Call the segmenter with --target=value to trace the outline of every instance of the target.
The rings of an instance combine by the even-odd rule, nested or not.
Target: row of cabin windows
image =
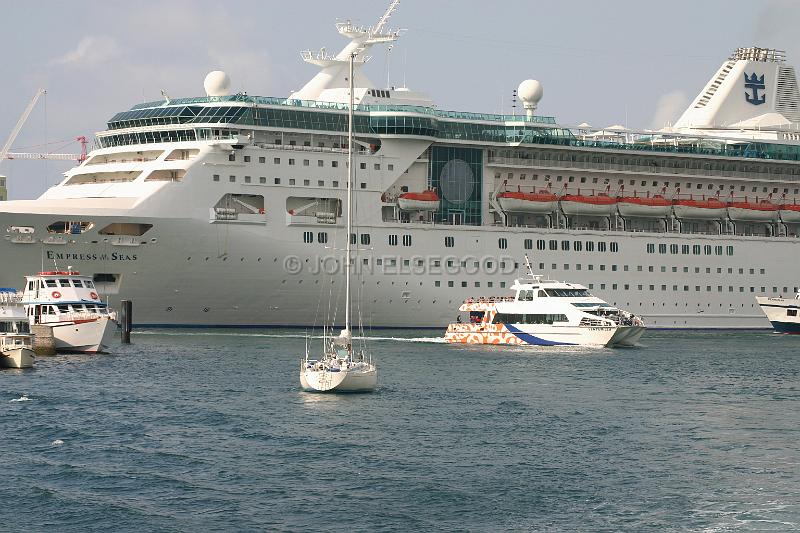
[[[92,281],[88,280],[72,279],[40,279],[36,280],[30,280],[28,283],[28,290],[32,291],[36,289],[63,287],[67,288],[71,287],[80,288],[86,288],[93,289],[94,285]]]
[[[295,166],[298,161],[294,158],[287,158],[288,164],[290,166]],[[333,159],[330,163],[332,168],[339,168],[339,161]],[[281,164],[281,157],[273,157],[273,164],[277,165]],[[310,159],[302,159],[302,166],[310,166]],[[325,160],[317,160],[317,167],[325,167]],[[373,166],[374,170],[381,170],[381,164],[376,162]],[[259,157],[258,159],[259,163],[264,164],[266,163],[266,157]],[[244,157],[244,162],[250,162],[252,157],[246,154]],[[229,154],[229,161],[235,161],[236,157],[235,154]],[[360,169],[365,170],[368,166],[363,161],[360,165]],[[394,171],[394,164],[388,164],[387,167],[389,171]]]
[[[555,251],[559,250],[566,251],[572,250],[578,252],[582,251],[591,252],[595,251],[602,252],[608,251],[615,253],[619,253],[619,246],[617,242],[612,242],[608,243],[601,241],[596,243],[592,241],[574,241],[564,240],[560,241],[553,239],[547,241],[543,239],[536,240],[536,249],[540,251],[548,250]],[[533,249],[533,239],[524,239],[524,249],[529,250]],[[501,249],[505,249],[504,243],[500,243]]]
[[[455,281],[447,281],[447,287],[451,288],[455,287]],[[486,288],[494,288],[494,283],[490,281],[486,283]],[[441,287],[441,281],[437,279],[434,283],[434,287]],[[469,283],[465,281],[461,281],[461,287],[465,288],[469,286]],[[499,284],[500,288],[506,288],[506,282],[502,280]],[[474,282],[474,288],[481,288],[481,282]]]
[[[273,185],[281,185],[282,181],[281,177],[273,177]],[[297,180],[294,178],[288,178],[288,186],[293,186],[297,185]],[[253,183],[252,176],[244,176],[244,183],[248,184]],[[326,183],[325,180],[317,180],[315,184],[319,187],[325,187]],[[312,179],[303,179],[302,186],[311,186]],[[266,177],[259,177],[258,184],[267,184],[268,180]],[[331,187],[338,188],[340,183],[337,179],[336,180],[331,181]],[[216,182],[220,182],[220,175],[214,174],[212,177],[212,181]],[[229,175],[229,182],[234,183],[238,180],[235,175]],[[367,183],[362,181],[359,185],[361,189],[366,189]]]
[[[97,313],[106,314],[106,308],[101,306],[94,305],[62,304],[57,305],[44,305],[40,306],[40,314],[47,315],[54,315],[72,312],[79,313]],[[31,308],[31,314],[35,310]]]
[[[328,243],[328,232],[317,232],[317,243],[324,244]],[[314,233],[311,231],[307,231],[303,233],[303,242],[308,244],[314,242]],[[360,243],[365,246],[370,244],[371,240],[370,234],[360,234]],[[357,244],[357,234],[351,234],[350,237],[351,244]]]
[[[743,293],[747,292],[752,293],[756,293],[757,287],[753,286],[748,287],[738,286],[738,292],[736,286],[726,286],[719,285],[715,287],[711,285],[702,286],[698,285],[693,287],[694,292],[727,292],[732,293],[736,292]],[[678,292],[692,292],[692,287],[688,285],[682,285],[684,286],[663,284],[659,286],[661,291]],[[642,284],[637,284],[636,290],[641,291],[645,290],[653,292],[657,290],[658,285],[652,284],[646,286]],[[764,293],[768,292],[766,286],[762,286],[758,288],[760,293]],[[631,290],[631,284],[622,284],[623,290]],[[619,284],[615,283],[611,285],[611,290],[619,290]],[[779,294],[779,287],[772,287],[772,294]],[[599,284],[600,290],[606,290],[606,283]],[[783,287],[781,294],[788,293],[789,287]],[[589,289],[594,289],[594,284],[588,284]],[[796,294],[798,288],[794,286],[793,290]]]
[[[589,178],[583,177],[568,176],[567,183],[573,183],[577,181],[582,184],[587,183]],[[709,183],[704,185],[707,190],[725,190],[725,184],[717,184]],[[649,182],[654,187],[660,186],[658,181],[654,181],[640,180],[638,186],[647,187]],[[699,183],[695,183],[693,187],[697,190],[703,190],[704,184]],[[676,189],[681,188],[682,184],[679,182],[672,182],[671,186]],[[757,186],[749,186],[752,193],[759,193],[759,187]],[[780,188],[776,187],[772,187],[770,191],[774,194],[779,194]],[[519,176],[519,180],[527,180],[527,174],[522,172]],[[740,185],[739,192],[747,192],[748,186]],[[769,193],[771,188],[762,186],[761,193]],[[594,177],[590,179],[592,184],[598,184],[600,178]],[[555,180],[557,182],[564,182],[564,176],[558,175]],[[514,179],[514,173],[510,171],[507,175],[507,179],[511,180]],[[544,175],[543,181],[547,182],[551,181],[551,175]],[[611,183],[611,179],[605,178],[601,184],[608,185]],[[637,186],[637,181],[638,180],[629,180],[629,186]],[[685,184],[685,189],[692,189],[693,185],[690,181]],[[625,179],[617,179],[617,185],[625,185]],[[736,185],[728,184],[728,190],[732,191],[736,190]],[[532,174],[531,179],[538,182],[539,174]],[[502,179],[502,173],[498,172],[494,174],[496,179]],[[792,193],[796,195],[800,194],[800,189],[794,188]],[[670,187],[670,182],[662,182],[661,186],[666,187]],[[783,188],[782,193],[789,194],[790,188]]]
[[[723,255],[723,246],[702,245],[684,245],[672,244],[668,246],[667,244],[658,244],[658,254],[667,254],[669,249],[669,254],[696,255],[715,255],[719,256]],[[646,246],[647,253],[652,254],[656,252],[656,245],[653,243],[648,243]],[[726,246],[724,251],[726,256],[734,256],[734,246]]]
[[[568,322],[568,317],[564,314],[523,314],[497,313],[494,317],[492,322],[500,324],[552,324],[556,322]]]
[[[391,246],[398,246],[398,235],[394,234],[388,235],[388,244]],[[412,245],[412,239],[411,235],[402,235],[402,245],[407,247]]]

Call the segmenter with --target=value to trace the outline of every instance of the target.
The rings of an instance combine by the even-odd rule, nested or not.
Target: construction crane
[[[87,141],[84,136],[78,137],[77,141],[81,143],[82,147],[81,154],[63,154],[41,153],[11,153],[10,148],[17,137],[39,99],[42,95],[46,94],[46,90],[39,88],[23,112],[2,148],[0,148],[0,164],[7,159],[27,159],[50,160],[74,160],[80,163],[86,159],[86,149]]]

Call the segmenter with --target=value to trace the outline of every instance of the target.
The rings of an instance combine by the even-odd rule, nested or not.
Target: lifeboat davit
[[[776,221],[778,217],[779,206],[768,201],[765,200],[756,202],[730,202],[728,205],[728,215],[732,221]]]
[[[783,222],[791,223],[795,223],[800,222],[800,205],[796,204],[785,204],[780,206],[779,213],[780,217]]]
[[[712,197],[704,200],[684,199],[674,200],[673,207],[675,214],[678,218],[697,219],[721,219],[725,217],[727,204],[721,201],[717,198]]]
[[[541,190],[538,192],[527,193],[523,192],[501,192],[497,197],[499,203],[502,209],[507,212],[539,213],[548,214],[553,212],[556,208],[558,198],[555,194],[548,191]]]
[[[613,214],[616,210],[617,199],[606,194],[601,193],[597,195],[568,194],[560,198],[561,208],[566,215],[584,215],[607,216]]]
[[[629,197],[617,197],[617,206],[622,217],[666,217],[670,215],[672,207],[672,202],[660,195],[653,195],[655,196],[642,198],[637,196]]]
[[[430,189],[422,192],[410,192],[402,193],[398,198],[398,205],[400,209],[408,211],[421,211],[438,210],[440,205],[440,199],[435,190]]]

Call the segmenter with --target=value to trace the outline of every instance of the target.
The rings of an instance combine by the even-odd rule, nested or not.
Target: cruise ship
[[[522,267],[520,260],[527,252],[538,272],[579,282],[610,304],[628,309],[654,328],[769,328],[769,323],[755,304],[754,296],[797,292],[796,262],[800,252],[800,98],[795,72],[781,51],[756,47],[735,49],[673,126],[656,132],[572,127],[535,112],[543,94],[541,82],[524,79],[518,91],[524,110],[515,116],[442,110],[423,93],[404,87],[381,87],[368,80],[362,69],[373,47],[396,41],[402,33],[387,26],[398,0],[394,1],[375,25],[363,27],[348,21],[335,26],[348,43],[335,55],[323,50],[301,52],[302,59],[320,69],[301,89],[283,98],[231,93],[229,76],[217,70],[205,77],[205,95],[141,103],[110,117],[106,130],[97,133],[89,157],[37,199],[0,203],[0,286],[20,286],[26,274],[41,267],[92,272],[96,287],[116,305],[121,298],[134,300],[138,325],[191,326],[304,326],[320,322],[318,302],[343,289],[339,272],[345,235],[342,207],[346,195],[348,68],[351,55],[355,62],[354,220],[361,321],[372,327],[447,327],[459,302],[499,291]]]

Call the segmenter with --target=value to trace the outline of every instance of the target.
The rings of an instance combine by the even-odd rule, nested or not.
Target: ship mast
[[[346,227],[346,255],[345,259],[346,289],[345,331],[348,338],[348,349],[352,345],[349,341],[351,334],[351,271],[352,215],[351,211],[352,197],[353,165],[353,118],[354,96],[354,81],[353,81],[355,53],[351,53],[349,64],[349,95],[348,118],[348,167],[347,190],[347,203],[346,214],[347,218]]]

